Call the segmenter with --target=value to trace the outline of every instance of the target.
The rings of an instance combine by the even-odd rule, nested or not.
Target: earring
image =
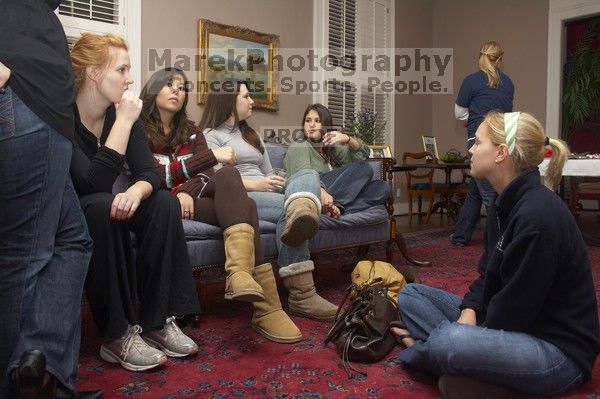
[[[495,163],[498,164],[500,162],[497,160],[495,160]]]

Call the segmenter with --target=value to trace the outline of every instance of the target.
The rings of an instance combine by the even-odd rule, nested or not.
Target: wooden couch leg
[[[356,257],[357,261],[359,261],[363,259],[367,254],[369,250],[370,246],[368,245],[362,245],[357,248]]]
[[[393,257],[394,247],[395,241],[391,240],[389,240],[386,245],[386,261],[389,263],[393,263]]]

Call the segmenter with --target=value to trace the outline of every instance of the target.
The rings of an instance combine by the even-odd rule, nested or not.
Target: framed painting
[[[279,109],[278,97],[276,84],[278,67],[277,62],[277,54],[279,46],[279,36],[254,31],[246,28],[218,23],[205,19],[199,19],[199,49],[198,104],[205,104],[208,91],[231,90],[230,85],[222,86],[221,83],[226,80],[238,80],[246,82],[251,96],[255,102],[254,107],[274,111]]]
[[[369,145],[370,152],[369,153],[369,158],[392,158],[391,149],[389,145]]]
[[[422,136],[423,145],[424,151],[430,152],[433,156],[435,159],[439,159],[439,155],[437,147],[436,138],[435,136]]]

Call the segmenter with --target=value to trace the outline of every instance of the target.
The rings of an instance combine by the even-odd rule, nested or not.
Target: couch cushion
[[[193,267],[200,267],[214,265],[220,265],[224,264],[225,258],[223,242],[220,236],[219,239],[214,239],[192,240],[187,242],[189,258]],[[275,243],[275,233],[270,234],[261,234],[261,241],[265,258],[270,259],[276,258],[277,254],[277,249]]]
[[[265,143],[265,147],[268,153],[272,167],[275,168],[279,168],[284,169],[284,164],[283,160],[287,151],[287,146],[282,145],[278,144],[269,143]]]
[[[321,215],[320,222],[320,230],[328,230],[350,228],[361,226],[377,225],[388,220],[388,213],[384,205],[378,205],[356,213],[344,214],[338,220],[325,215]]]
[[[320,221],[320,230],[325,230],[346,229],[361,226],[369,226],[379,224],[388,220],[388,214],[386,209],[382,204],[357,213],[348,214],[342,215],[338,220],[321,214]],[[222,231],[220,227],[215,226],[195,221],[187,220],[183,220],[183,225],[186,238],[187,241],[213,239],[218,240],[222,240]],[[261,234],[274,234],[276,229],[276,224],[265,221],[260,219],[259,224]]]
[[[187,241],[202,240],[213,239],[222,240],[222,230],[220,227],[196,221],[188,220],[183,219],[183,225],[184,231]],[[260,220],[259,223],[261,234],[275,232],[276,226],[275,224],[265,221]]]
[[[386,220],[376,224],[364,225],[358,225],[351,228],[327,229],[319,230],[318,234],[309,242],[309,247],[311,251],[322,250],[327,250],[336,248],[351,247],[386,241],[390,239],[390,234],[389,219],[384,219]]]

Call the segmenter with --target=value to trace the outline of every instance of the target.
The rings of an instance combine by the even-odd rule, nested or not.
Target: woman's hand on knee
[[[320,193],[321,199],[321,203],[323,207],[328,207],[331,205],[333,205],[333,197],[322,187],[321,186]]]
[[[117,194],[114,199],[111,206],[110,216],[112,220],[123,221],[130,219],[133,215],[139,206],[141,201],[141,196],[134,192],[127,190],[127,191]]]
[[[181,207],[182,218],[185,219],[193,220],[194,216],[194,200],[189,194],[184,192],[177,193],[177,197],[180,203]]]

